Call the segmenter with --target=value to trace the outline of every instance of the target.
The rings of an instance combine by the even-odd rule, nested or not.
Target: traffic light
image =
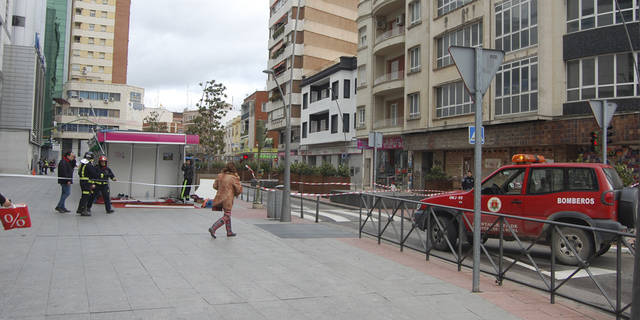
[[[611,125],[607,127],[607,144],[611,144],[612,142],[611,136],[612,138],[615,134],[615,131],[613,130],[613,126]]]
[[[243,156],[243,160],[248,160],[248,155],[244,154]]]
[[[590,144],[590,150],[593,152],[595,152],[597,147],[599,146],[598,135],[598,133],[594,131],[593,131],[591,132],[590,133],[590,139],[591,137]]]

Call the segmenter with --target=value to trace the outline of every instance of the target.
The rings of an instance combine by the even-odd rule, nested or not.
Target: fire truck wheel
[[[596,257],[598,257],[608,252],[611,247],[611,243],[605,243],[607,244],[602,244],[600,250],[596,253]]]
[[[448,251],[450,249],[448,244],[445,238],[448,239],[452,246],[455,246],[457,237],[457,228],[454,222],[453,218],[447,215],[438,215],[438,219],[444,230],[441,230],[439,224],[432,220],[430,239],[433,246],[436,250],[444,251]]]
[[[558,232],[553,232],[552,239],[554,245],[552,248],[555,252],[556,257],[559,262],[566,265],[578,265],[579,261],[573,252],[575,251],[584,262],[594,254],[594,248],[592,236],[587,231],[580,229],[568,227],[562,227],[560,228],[567,241],[563,241]],[[567,245],[568,242],[571,246],[571,247]],[[570,250],[572,246],[574,250]]]

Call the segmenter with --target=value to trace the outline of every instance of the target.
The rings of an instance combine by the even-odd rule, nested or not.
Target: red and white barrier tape
[[[353,183],[331,182],[326,182],[322,183],[310,182],[292,181],[291,184],[313,185],[343,185],[347,186],[354,185]]]

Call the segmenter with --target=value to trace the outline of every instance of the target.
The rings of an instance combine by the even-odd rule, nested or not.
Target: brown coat
[[[237,174],[227,173],[220,173],[216,179],[214,183],[213,188],[217,190],[217,193],[213,201],[213,207],[217,207],[222,206],[225,211],[230,211],[233,205],[234,197],[236,197],[242,193],[242,187],[239,176]]]

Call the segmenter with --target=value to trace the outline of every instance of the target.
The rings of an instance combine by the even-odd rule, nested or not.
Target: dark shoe
[[[64,213],[66,211],[64,209],[57,207],[56,206],[55,210],[60,213]]]
[[[81,212],[80,215],[83,216],[91,216],[91,213],[87,211],[83,211],[85,212]]]
[[[109,210],[105,212],[108,214],[110,214],[116,212],[113,210]]]
[[[212,237],[212,238],[216,239],[215,232],[211,226],[208,230],[210,234]]]
[[[87,213],[91,213],[91,209],[89,207],[86,211]]]
[[[238,234],[234,233],[229,233],[228,232],[227,237],[234,237]]]
[[[71,212],[71,211],[65,208],[62,209],[64,213],[68,213]]]

